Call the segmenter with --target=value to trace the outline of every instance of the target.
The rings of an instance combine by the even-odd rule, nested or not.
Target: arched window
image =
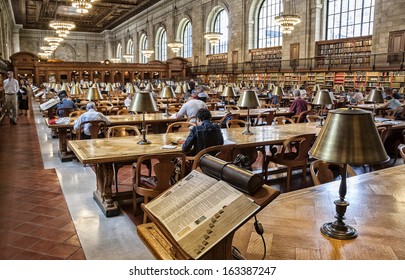
[[[327,32],[326,36],[328,40],[371,35],[373,31],[374,12],[375,0],[327,0]]]
[[[227,53],[228,51],[228,22],[229,22],[227,13],[223,8],[216,16],[214,22],[214,32],[218,32],[222,33],[222,35],[220,41],[218,45],[214,46],[213,51],[214,55],[216,53]]]
[[[126,56],[126,61],[130,63],[133,63],[134,61],[134,56],[133,58],[134,52],[134,44],[132,39],[129,39],[127,43],[126,50],[126,55],[130,55],[132,57],[128,58]]]
[[[158,44],[156,46],[156,59],[162,61],[166,61],[167,59],[167,34],[165,29],[161,28],[160,27],[157,33],[157,40]]]
[[[142,50],[147,50],[148,48],[148,43],[147,36],[144,34],[142,34],[140,38],[139,45],[140,46],[139,51],[139,63],[146,63],[148,62],[148,58],[142,53]]]
[[[188,58],[192,57],[192,26],[190,21],[187,21],[182,31],[182,43],[183,41],[182,55],[184,58]]]
[[[119,60],[119,62],[122,62],[122,47],[121,43],[118,43],[116,51],[116,58],[120,59]]]
[[[279,15],[283,12],[283,4],[282,0],[264,0],[261,4],[259,11],[257,21],[258,21],[257,28],[257,48],[265,48],[277,46],[282,46],[282,33],[280,30],[280,26],[275,23],[275,17]]]

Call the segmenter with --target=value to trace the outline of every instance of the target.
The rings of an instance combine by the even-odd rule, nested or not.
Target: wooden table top
[[[267,242],[267,254],[266,259],[289,260],[382,260],[405,259],[405,183],[405,164],[394,167],[376,171],[348,178],[346,199],[350,204],[347,209],[345,222],[355,228],[358,232],[358,237],[353,240],[336,240],[323,236],[320,231],[321,224],[334,221],[335,209],[334,200],[338,199],[338,192],[340,181],[282,194],[257,215],[264,228],[264,237]],[[261,239],[254,231],[253,219],[238,230],[235,235],[233,244],[249,259],[260,259],[263,251]]]
[[[111,115],[106,117],[113,123],[110,125],[126,125],[141,124],[143,119],[142,113],[135,115]],[[181,119],[177,119],[173,116],[167,116],[163,113],[151,113],[149,114],[145,114],[145,120],[147,124],[162,123],[170,123],[180,121],[185,121],[185,118]],[[262,108],[258,109],[249,109],[249,116],[254,117],[265,111],[276,111],[276,115],[286,115],[290,114],[287,108]],[[46,119],[46,123],[48,127],[53,128],[72,128],[77,117],[74,118],[70,118],[70,122],[67,124],[49,124],[49,119]],[[224,110],[211,111],[213,120],[219,120],[227,114]],[[231,113],[236,113],[241,115],[241,117],[247,117],[247,109],[242,110],[232,110]]]
[[[135,161],[139,156],[154,153],[166,153],[181,150],[181,145],[177,145],[175,149],[162,149],[163,145],[178,141],[180,139],[185,139],[189,133],[187,132],[176,132],[178,133],[160,134],[149,134],[146,138],[153,143],[146,145],[140,145],[136,143],[141,140],[142,136],[128,137],[121,137],[106,139],[79,140],[69,141],[68,145],[78,158],[84,164],[91,163],[118,162]],[[316,127],[318,123],[301,123],[297,124],[293,124],[273,126],[258,126],[249,128],[254,135],[246,135],[241,133],[246,129],[244,127],[227,129],[222,129],[226,143],[235,143],[240,147],[253,147],[266,144],[272,144],[279,143],[290,137],[301,134],[310,133],[319,133],[320,129]]]

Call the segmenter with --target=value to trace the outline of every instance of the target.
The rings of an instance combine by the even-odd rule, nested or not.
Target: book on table
[[[60,103],[61,102],[59,98],[52,98],[45,102],[40,104],[40,109],[43,111],[47,110],[52,107]]]
[[[203,173],[193,170],[190,174],[185,177],[159,196],[143,206],[148,215],[168,239],[177,243],[180,248],[193,259],[199,259],[214,246],[253,216],[261,207],[241,192],[233,187],[225,181],[215,179]]]

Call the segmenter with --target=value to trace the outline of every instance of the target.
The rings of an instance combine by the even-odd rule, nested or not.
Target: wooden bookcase
[[[320,68],[334,67],[338,68],[339,66],[346,67],[349,65],[358,66],[369,66],[371,53],[372,36],[364,36],[362,37],[357,37],[344,39],[332,40],[320,41],[316,42],[316,66]]]
[[[278,47],[265,48],[257,49],[250,49],[249,51],[251,54],[251,62],[253,63],[253,67],[257,68],[258,67],[262,68],[278,66],[281,61],[282,57],[282,47],[280,46]]]

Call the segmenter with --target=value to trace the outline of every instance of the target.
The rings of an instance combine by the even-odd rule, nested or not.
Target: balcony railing
[[[404,57],[405,59],[405,51],[398,53],[368,54],[345,55],[339,56],[321,56],[305,59],[283,60],[268,60],[230,64],[221,63],[215,64],[195,66],[190,68],[190,73],[193,75],[218,74],[264,73],[271,72],[296,72],[319,71],[343,71],[366,70],[390,70],[397,71],[405,69]]]

